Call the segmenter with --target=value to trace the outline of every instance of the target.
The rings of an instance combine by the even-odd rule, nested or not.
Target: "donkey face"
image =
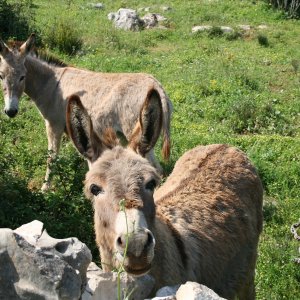
[[[155,238],[151,231],[155,215],[155,207],[153,197],[153,191],[159,181],[159,177],[156,171],[144,157],[158,138],[162,122],[162,113],[161,102],[157,92],[153,90],[148,95],[140,114],[140,119],[133,133],[128,147],[124,148],[119,145],[114,133],[110,130],[100,137],[94,132],[90,119],[77,96],[73,96],[68,100],[67,115],[67,126],[69,134],[78,150],[90,161],[90,171],[86,174],[85,187],[85,195],[93,201],[95,213],[94,217],[96,237],[101,254],[102,265],[106,271],[122,265],[127,272],[136,275],[141,275],[150,270],[152,260],[154,256]]]
[[[0,39],[0,78],[2,82],[2,86],[3,90],[5,105],[4,110],[6,114],[10,117],[14,117],[18,112],[19,100],[23,92],[25,87],[25,83],[26,69],[24,64],[26,55],[30,52],[34,44],[35,37],[33,33],[26,42],[20,47],[19,51],[13,50],[15,51],[10,50],[4,42]]]

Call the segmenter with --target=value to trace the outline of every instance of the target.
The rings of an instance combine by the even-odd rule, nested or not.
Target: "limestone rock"
[[[232,33],[234,31],[233,28],[232,28],[228,26],[220,26],[220,30],[221,29],[223,33]]]
[[[186,284],[182,285],[181,285],[176,294],[176,300],[188,300],[186,299],[193,300],[227,300],[225,299],[220,297],[213,291],[207,287],[198,283],[194,282],[187,282]]]
[[[91,263],[88,268],[87,275],[87,284],[84,292],[82,296],[82,300],[114,300],[118,299],[118,276],[116,272],[103,272],[95,263]],[[126,273],[122,273],[120,277],[120,282],[122,298],[120,299],[124,299],[124,295],[130,295],[129,299],[134,300],[142,300],[146,298],[151,292],[153,288],[155,283],[153,278],[149,275],[145,275],[141,277],[132,277]]]
[[[198,25],[200,26],[194,26],[192,29],[192,33],[207,31],[212,29],[212,26],[208,25],[200,25],[202,26]]]
[[[171,296],[175,297],[175,295],[180,286],[181,285],[177,285],[175,286],[167,286],[160,289],[156,292],[156,297],[169,297],[167,296],[171,297]]]
[[[54,239],[48,236],[46,231],[42,232],[43,224],[37,220],[22,226],[14,231],[10,229],[0,229],[0,300],[26,299],[67,300],[79,299],[81,295],[85,280],[86,269],[91,260],[91,254],[87,246],[74,238],[68,239]]]
[[[89,3],[89,6],[92,8],[102,10],[104,9],[104,4],[102,3]]]
[[[121,8],[115,13],[109,13],[108,16],[109,20],[113,20],[116,27],[122,29],[126,30],[137,31],[141,29],[143,25],[142,21],[140,19],[137,14],[135,10],[123,8]]]
[[[240,24],[242,25],[238,25],[238,29],[239,28],[244,31],[250,31],[251,30],[251,26],[250,25],[246,25]]]
[[[170,11],[173,9],[169,6],[162,6],[161,9],[163,12]]]

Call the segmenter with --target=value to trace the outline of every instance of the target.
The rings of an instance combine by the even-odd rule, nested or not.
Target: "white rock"
[[[116,27],[121,29],[135,31],[140,30],[143,24],[143,23],[138,16],[135,10],[123,8],[121,8],[115,13],[109,13],[108,16],[109,19],[114,21],[114,23]]]
[[[162,5],[161,10],[165,12],[167,11],[171,11],[173,9],[171,7],[167,6],[163,6]]]
[[[186,284],[182,285],[181,285],[176,294],[176,300],[227,300],[225,299],[220,297],[213,291],[207,287],[198,283],[194,282],[189,282],[189,280]]]
[[[256,28],[261,29],[267,29],[268,27],[268,26],[263,24],[261,25],[260,25]]]
[[[115,19],[116,15],[116,13],[112,12],[110,12],[107,16],[110,21],[113,21]]]
[[[118,299],[117,295],[118,291],[118,277],[117,273],[113,272],[103,272],[95,263],[91,263],[88,268],[87,275],[87,284],[84,292],[82,296],[82,300],[114,300]],[[140,277],[135,278],[125,273],[121,273],[120,280],[122,299],[123,299],[125,294],[132,292],[130,299],[139,300],[145,299],[151,292],[154,286],[154,280],[151,276],[147,275]]]
[[[32,245],[36,245],[37,240],[39,239],[42,234],[43,228],[43,223],[37,220],[35,220],[31,222],[23,225],[14,230],[14,232],[21,236]]]
[[[248,31],[251,30],[251,26],[250,25],[246,25],[240,24],[242,25],[238,25],[238,29],[239,28],[244,31]]]
[[[207,31],[213,28],[211,27],[213,26],[207,25],[203,25],[201,26],[194,26],[192,29],[192,33]]]
[[[232,28],[228,26],[220,26],[220,30],[221,29],[223,33],[230,33],[234,31],[233,28]]]
[[[104,9],[104,4],[102,3],[89,3],[89,5],[91,8],[100,9]]]

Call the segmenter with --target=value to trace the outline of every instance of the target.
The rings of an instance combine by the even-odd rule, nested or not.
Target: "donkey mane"
[[[69,65],[45,49],[35,47],[31,50],[30,54],[31,56],[41,60],[46,63],[54,66],[61,67],[68,67]],[[24,41],[12,40],[8,40],[7,43],[8,47],[16,54],[20,51],[20,47],[23,45]]]
[[[36,53],[30,54],[33,56],[51,65],[53,65],[59,67],[68,67],[69,65],[54,55],[48,51],[44,49],[36,49]]]

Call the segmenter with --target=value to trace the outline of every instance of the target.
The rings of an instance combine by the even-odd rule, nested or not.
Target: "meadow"
[[[291,235],[289,227],[300,219],[300,97],[300,20],[287,18],[285,13],[273,9],[266,1],[170,0],[166,1],[146,0],[103,1],[105,8],[101,10],[91,8],[85,0],[33,0],[27,14],[32,14],[31,26],[35,31],[41,44],[65,62],[75,67],[104,72],[144,72],[152,74],[161,82],[173,103],[171,160],[167,162],[160,160],[167,173],[171,172],[175,162],[185,151],[199,144],[225,143],[236,146],[246,152],[258,170],[264,185],[264,229],[260,239],[256,278],[257,299],[300,299],[300,265],[293,262],[293,258],[300,256],[298,252],[299,243]],[[93,253],[94,261],[100,261],[94,240],[92,206],[82,193],[84,175],[88,167],[65,135],[61,152],[54,166],[52,190],[44,194],[40,192],[46,167],[47,141],[44,122],[33,102],[25,94],[21,101],[19,114],[13,119],[9,119],[4,113],[0,113],[0,227],[14,228],[36,219],[43,221],[49,234],[58,238],[75,236],[87,244]],[[167,29],[154,29],[137,32],[128,32],[116,29],[107,17],[108,12],[116,11],[122,7],[137,9],[150,6],[152,11],[163,15],[168,19],[164,23]],[[80,39],[77,51],[70,55],[59,46],[64,40],[66,33]],[[191,34],[194,25],[213,25],[212,31]],[[218,26],[230,26],[236,29],[235,33],[221,34]],[[241,24],[251,25],[251,31],[243,32],[239,28]],[[161,11],[162,4],[170,6],[171,10]],[[4,100],[0,92],[0,104],[2,110]],[[160,146],[158,142],[156,153],[160,157]],[[55,45],[54,38],[61,42]],[[262,30],[258,25],[266,25]]]

